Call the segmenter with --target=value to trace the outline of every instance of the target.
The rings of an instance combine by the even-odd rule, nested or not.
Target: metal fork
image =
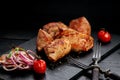
[[[95,50],[93,54],[92,60],[94,61],[93,66],[94,66],[93,71],[93,75],[92,80],[99,80],[99,70],[98,61],[100,60],[101,56],[101,43],[100,42],[96,42],[96,46]]]

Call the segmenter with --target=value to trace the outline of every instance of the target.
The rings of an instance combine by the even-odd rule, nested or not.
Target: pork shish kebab
[[[91,50],[94,44],[94,40],[92,36],[91,35],[91,27],[88,21],[85,17],[81,17],[79,18],[78,18],[70,22],[70,26],[68,26],[61,22],[51,22],[47,24],[44,25],[42,29],[41,27],[38,32],[36,44],[37,49],[40,53],[41,49],[42,51],[43,49],[49,60],[52,60],[50,61],[55,62],[63,57],[68,54],[69,54],[70,51],[73,51],[79,53],[85,51],[83,52],[87,51]],[[79,31],[75,29],[78,28],[79,28]],[[64,50],[63,47],[65,47],[66,44],[66,47]],[[56,47],[53,47],[53,43],[54,45]],[[62,42],[62,44],[58,44],[60,43]],[[67,46],[68,45],[70,44],[70,46]],[[67,49],[67,54],[66,52]],[[67,41],[67,45],[66,43]],[[52,53],[51,51],[52,49]]]
[[[83,17],[81,17],[71,20],[69,24],[69,27],[79,32],[84,34],[91,35],[91,26],[88,20],[87,21],[87,17],[86,19],[83,15]]]

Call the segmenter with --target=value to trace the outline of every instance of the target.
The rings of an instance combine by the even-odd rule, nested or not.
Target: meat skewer
[[[88,20],[83,16],[84,17],[81,17],[71,20],[69,24],[69,27],[79,32],[84,34],[91,35],[91,26]]]
[[[88,21],[85,17],[79,17],[81,18],[74,19],[70,21],[69,27],[63,23],[61,22],[51,22],[47,24],[44,25],[42,30],[41,28],[38,33],[37,40],[37,47],[38,51],[41,51],[44,47],[44,51],[50,61],[55,62],[63,57],[68,54],[71,50],[78,53],[83,52],[89,51],[94,45],[94,40],[92,36],[91,35],[91,27]]]

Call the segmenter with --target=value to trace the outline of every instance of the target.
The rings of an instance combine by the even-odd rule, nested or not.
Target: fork
[[[100,42],[96,42],[96,45],[95,50],[93,54],[92,60],[94,61],[93,66],[94,66],[93,71],[93,75],[92,80],[99,80],[99,70],[98,61],[100,60],[101,56],[101,43]]]

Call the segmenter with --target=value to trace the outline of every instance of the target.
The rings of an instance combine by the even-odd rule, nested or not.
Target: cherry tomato
[[[39,60],[34,60],[33,68],[36,73],[40,74],[44,74],[46,70],[46,62],[43,60],[41,59],[37,59]]]
[[[102,42],[107,43],[111,41],[111,34],[107,31],[104,29],[100,29],[97,34],[98,39]]]

